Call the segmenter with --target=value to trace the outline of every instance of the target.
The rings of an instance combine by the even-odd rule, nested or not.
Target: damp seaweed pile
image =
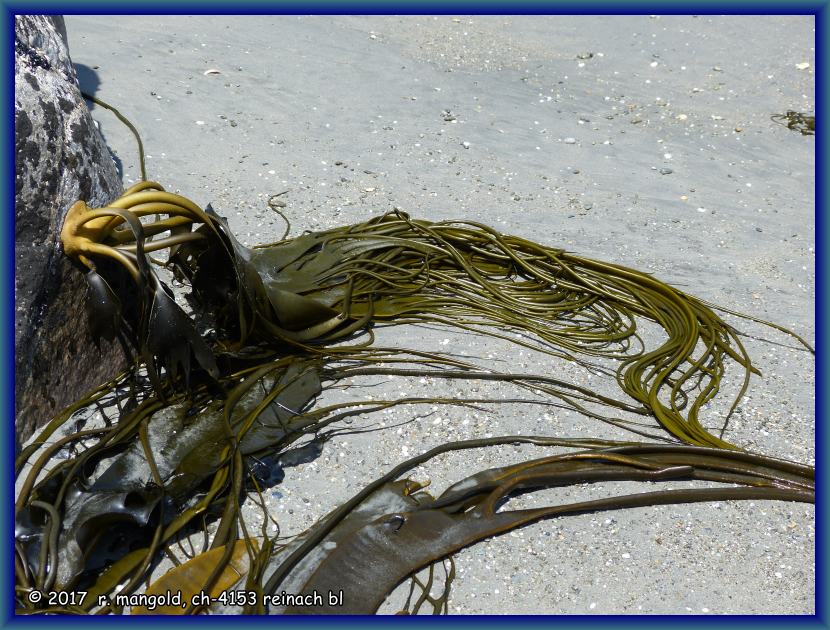
[[[144,180],[106,208],[92,209],[80,200],[69,211],[61,234],[65,252],[86,276],[97,335],[120,342],[135,360],[131,369],[55,417],[17,458],[15,569],[18,613],[106,614],[124,612],[123,595],[182,590],[184,603],[150,610],[134,605],[132,613],[373,613],[395,586],[412,577],[406,612],[447,612],[453,552],[537,520],[592,510],[727,499],[814,500],[814,468],[742,450],[724,439],[724,430],[755,369],[737,331],[717,314],[717,310],[760,321],[707,303],[643,273],[502,233],[472,221],[428,222],[396,210],[365,222],[249,248],[240,245],[218,213]],[[423,404],[468,406],[495,405],[515,399],[410,397],[319,404],[320,393],[357,376],[389,376],[506,382],[541,404],[552,404],[630,431],[639,441],[611,441],[528,435],[508,435],[447,443],[399,464],[291,541],[249,530],[239,508],[245,497],[260,495],[269,482],[261,468],[333,423],[393,407]],[[378,328],[412,324],[438,325],[530,348],[585,368],[614,385],[615,396],[569,381],[566,374],[506,373],[453,354],[383,346],[374,339]],[[443,452],[523,443],[550,448],[553,455],[466,475],[435,498],[406,474]],[[530,509],[504,510],[505,501],[515,493],[612,480],[652,482],[643,492]],[[701,420],[702,409],[716,397],[729,364],[743,372],[742,383],[719,431],[709,431]],[[205,549],[182,563],[171,550],[211,522],[214,528]],[[84,601],[32,604],[31,591],[67,591],[86,590]],[[79,409],[107,409],[117,420],[96,426],[74,426]],[[160,270],[190,288],[188,310],[179,304]],[[337,606],[313,600],[313,593],[346,591]],[[655,483],[698,479],[701,487],[655,489]],[[176,566],[148,587],[153,570],[167,557]],[[200,591],[223,596],[222,602],[200,602],[187,597]],[[445,569],[443,592],[432,596],[436,567]],[[640,334],[643,324],[661,330],[655,341]],[[761,322],[791,335],[812,353],[803,339],[773,323]],[[427,582],[413,576],[429,567]],[[286,592],[311,599],[279,598]]]

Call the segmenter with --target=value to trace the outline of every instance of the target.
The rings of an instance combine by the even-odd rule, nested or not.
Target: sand
[[[771,120],[774,113],[815,111],[813,17],[571,16],[525,17],[67,16],[70,50],[84,88],[121,109],[142,132],[150,178],[224,214],[239,239],[248,245],[279,240],[285,226],[265,201],[280,192],[294,234],[364,220],[396,207],[427,219],[467,218],[579,253],[648,271],[702,298],[790,327],[812,342],[815,336],[815,141]],[[815,610],[815,517],[812,505],[757,501],[668,506],[589,514],[541,522],[459,552],[449,612],[541,614],[812,614]],[[297,533],[401,460],[443,441],[490,434],[530,433],[631,439],[620,431],[562,411],[515,405],[483,414],[459,408],[408,410],[356,421],[354,426],[419,419],[387,430],[333,438],[315,462],[286,469],[286,479],[266,493],[284,533]],[[729,319],[751,335],[744,341],[764,377],[755,377],[726,438],[747,448],[815,464],[815,360],[781,334],[748,322]],[[535,357],[447,331],[397,330],[397,341],[435,349],[457,348],[526,370],[562,369]],[[514,447],[443,457],[414,473],[440,489],[476,470],[534,456],[546,450]],[[138,179],[137,155],[132,137],[107,111],[92,110],[128,184]],[[439,381],[410,382],[392,379],[371,392],[459,396],[458,386]],[[393,613],[401,600],[398,592],[381,610]],[[481,393],[499,395],[498,387],[482,385]],[[576,487],[569,499],[596,489]],[[586,374],[573,374],[576,382],[590,383]]]

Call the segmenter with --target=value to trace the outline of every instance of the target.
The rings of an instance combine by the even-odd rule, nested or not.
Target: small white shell
[[[214,75],[221,74],[221,70],[214,68],[213,68],[206,70],[203,74],[206,76],[210,75]]]

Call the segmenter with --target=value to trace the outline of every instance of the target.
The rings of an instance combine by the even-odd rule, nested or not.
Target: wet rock
[[[79,198],[94,206],[103,205],[119,195],[123,188],[114,163],[80,93],[68,50],[64,19],[59,16],[15,16],[15,349],[16,437],[18,445],[60,410],[96,385],[111,377],[126,362],[121,350],[103,342],[99,351],[91,340],[86,313],[87,289],[81,273],[62,255],[59,234],[66,211]]]

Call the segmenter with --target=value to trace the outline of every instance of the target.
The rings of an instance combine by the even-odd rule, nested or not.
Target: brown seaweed
[[[791,110],[787,110],[784,114],[776,114],[770,117],[775,122],[787,126],[788,129],[797,131],[803,135],[815,135],[815,116]]]
[[[90,209],[81,200],[69,210],[62,233],[63,250],[86,272],[95,331],[104,339],[120,338],[136,357],[130,370],[57,415],[15,463],[21,485],[16,504],[15,568],[18,612],[107,613],[123,608],[116,594],[138,593],[163,557],[174,559],[173,546],[202,530],[208,548],[149,588],[150,595],[187,578],[188,591],[253,593],[226,606],[189,603],[176,612],[373,613],[395,585],[429,566],[429,584],[412,581],[422,592],[409,607],[416,613],[425,602],[444,612],[453,572],[446,573],[444,593],[435,599],[428,593],[435,567],[463,547],[535,521],[585,511],[671,503],[753,498],[813,502],[813,468],[745,452],[722,438],[728,422],[755,370],[737,330],[718,315],[718,310],[763,323],[789,334],[812,352],[806,341],[783,327],[704,302],[645,273],[502,233],[474,221],[421,221],[397,210],[361,223],[249,248],[240,245],[221,216],[144,180],[106,208]],[[333,423],[397,406],[429,404],[489,407],[505,402],[559,406],[630,431],[651,443],[509,435],[445,444],[396,466],[293,541],[247,531],[239,504],[271,480],[268,464],[319,454]],[[616,385],[616,395],[603,394],[568,380],[566,375],[501,372],[456,355],[384,347],[373,343],[378,327],[427,323],[511,342],[587,368]],[[327,388],[358,376],[392,376],[507,382],[524,394],[511,398],[407,398],[319,404],[318,397]],[[435,498],[402,475],[441,452],[516,443],[580,450],[483,471],[462,479]],[[613,480],[660,482],[696,480],[721,487],[672,488],[528,510],[501,509],[512,495],[548,488]],[[719,432],[705,428],[701,411],[717,394],[729,363],[743,372],[742,383]],[[29,591],[82,588],[90,594],[82,604],[40,609],[25,596]],[[344,588],[346,592],[340,606],[295,606],[277,599],[284,590],[299,595]],[[73,430],[69,423],[78,410],[90,404],[117,409],[113,424]],[[163,266],[190,287],[190,315],[160,277]],[[640,333],[643,323],[661,328],[661,339],[648,345]],[[148,255],[166,250],[165,262]],[[208,538],[207,520],[217,527]]]

